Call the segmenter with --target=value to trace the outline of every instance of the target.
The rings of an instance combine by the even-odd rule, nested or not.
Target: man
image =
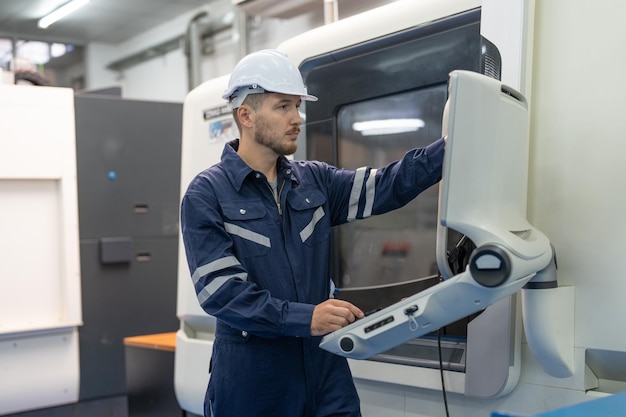
[[[443,138],[425,148],[412,150],[401,160],[379,169],[364,168],[354,171],[339,169],[320,162],[287,160],[284,156],[294,154],[302,120],[299,109],[302,100],[317,101],[316,97],[307,94],[299,71],[286,55],[274,50],[263,50],[244,57],[234,68],[224,97],[232,108],[241,138],[226,145],[220,162],[199,174],[191,183],[182,201],[181,214],[182,231],[189,267],[200,304],[207,313],[218,319],[210,370],[211,376],[205,399],[205,416],[232,417],[270,416],[293,417],[360,416],[359,400],[346,359],[319,349],[321,336],[350,324],[364,315],[360,309],[350,303],[332,298],[332,284],[330,274],[330,227],[390,211],[406,204],[424,190],[440,180],[444,146]]]

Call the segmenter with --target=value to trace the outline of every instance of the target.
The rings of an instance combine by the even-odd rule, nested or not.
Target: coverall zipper
[[[275,196],[274,191],[270,185],[266,182],[267,187],[269,188],[272,195],[276,204],[279,214],[282,218],[282,209],[280,201],[280,196],[283,188],[285,184],[284,178]]]

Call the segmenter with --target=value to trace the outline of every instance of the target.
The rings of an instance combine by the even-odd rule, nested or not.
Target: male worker
[[[262,50],[246,56],[235,66],[223,97],[231,106],[241,138],[226,145],[219,163],[200,173],[190,184],[182,202],[181,213],[182,232],[190,271],[200,304],[207,313],[218,319],[205,404],[205,416],[229,417],[278,416],[285,417],[360,416],[359,400],[346,359],[318,348],[321,336],[341,328],[364,316],[363,312],[351,303],[333,298],[330,271],[330,227],[384,213],[403,206],[441,178],[444,143],[442,138],[425,148],[410,150],[402,159],[379,169],[361,168],[355,171],[340,169],[317,161],[290,161],[284,156],[294,154],[302,120],[299,109],[302,100],[317,101],[316,97],[308,94],[299,71],[286,55],[276,50]]]

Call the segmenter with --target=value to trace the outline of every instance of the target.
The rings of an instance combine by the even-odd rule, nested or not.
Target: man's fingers
[[[330,299],[320,304],[315,307],[311,326],[312,334],[317,335],[325,334],[339,329],[353,322],[358,318],[362,318],[364,315],[360,309],[347,301],[334,299]]]
[[[333,299],[328,301],[334,305],[348,310],[352,318],[349,322],[353,322],[357,318],[363,318],[364,314],[360,309],[351,303],[344,300]]]

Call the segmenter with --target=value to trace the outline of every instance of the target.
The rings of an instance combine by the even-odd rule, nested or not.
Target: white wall
[[[622,265],[626,222],[621,218],[626,210],[626,147],[623,137],[626,127],[624,112],[626,86],[621,80],[621,74],[626,66],[626,55],[620,46],[626,39],[626,28],[622,22],[626,12],[626,3],[621,0],[604,0],[597,2],[556,0],[541,0],[537,11],[535,43],[531,169],[529,210],[536,223],[551,236],[558,251],[560,282],[575,286],[575,347],[588,349],[586,354],[607,358],[621,352],[613,361],[596,365],[594,370],[602,379],[611,376],[626,382],[626,334],[617,327],[626,315],[626,307],[623,296],[626,292],[626,272]]]

